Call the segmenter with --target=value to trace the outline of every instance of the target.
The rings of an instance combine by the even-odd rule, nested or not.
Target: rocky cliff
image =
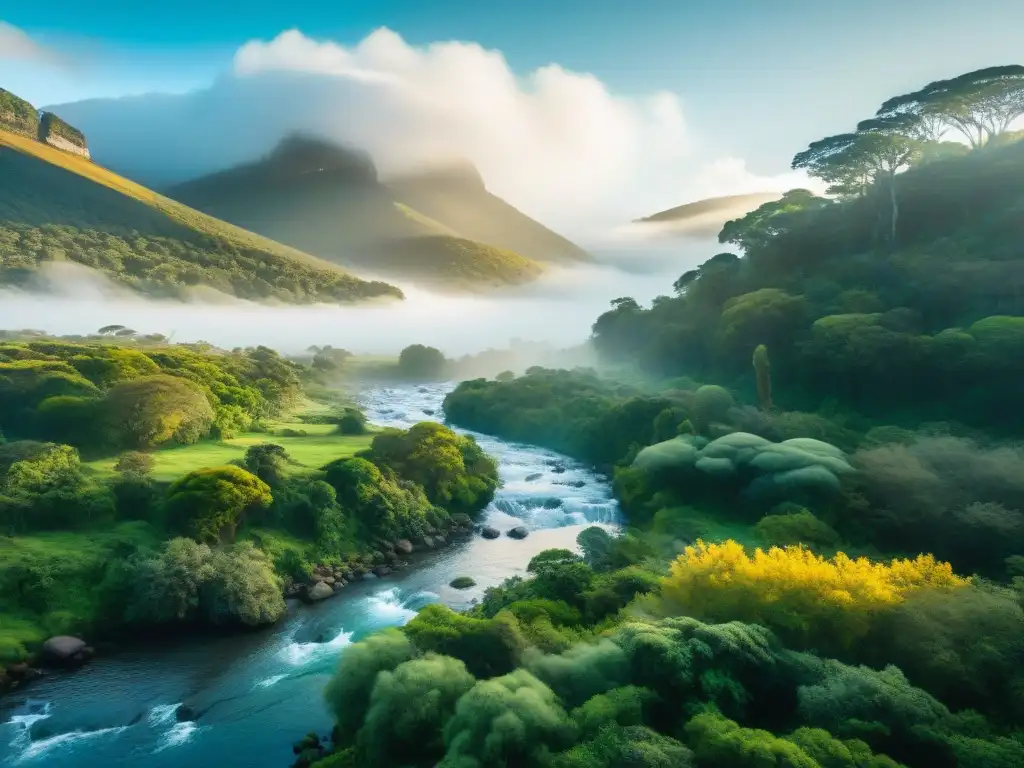
[[[88,158],[90,155],[84,135],[78,130],[68,124],[51,112],[43,112],[39,121],[38,136],[39,140],[56,148]]]
[[[36,138],[39,132],[40,121],[36,109],[28,102],[5,90],[0,87],[0,129],[26,136]]]

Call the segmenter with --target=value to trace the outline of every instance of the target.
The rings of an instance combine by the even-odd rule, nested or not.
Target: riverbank
[[[503,487],[477,523],[500,531],[499,538],[457,537],[443,547],[415,552],[408,568],[350,583],[335,597],[306,606],[294,601],[288,615],[277,625],[257,632],[172,639],[143,646],[123,646],[117,654],[101,655],[80,673],[50,675],[33,683],[29,699],[12,700],[0,723],[0,756],[6,749],[9,764],[78,768],[95,765],[134,767],[143,759],[150,768],[236,764],[270,768],[288,764],[293,757],[285,734],[329,731],[331,720],[322,704],[322,689],[342,649],[379,628],[406,623],[422,606],[436,601],[463,610],[507,577],[524,574],[529,559],[546,548],[574,548],[577,534],[590,524],[616,525],[618,514],[607,479],[552,451],[474,435],[486,452],[498,458]],[[371,387],[360,399],[370,421],[381,426],[404,428],[424,419],[441,419],[440,403],[449,385]],[[198,714],[195,721],[178,722],[173,713],[185,702]],[[463,591],[449,585],[460,575],[473,578],[477,585]],[[511,539],[505,532],[520,525],[529,531],[524,540]],[[556,497],[558,507],[544,506]]]

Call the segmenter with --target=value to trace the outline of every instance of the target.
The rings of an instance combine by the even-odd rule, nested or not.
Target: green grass
[[[20,660],[49,636],[83,630],[97,613],[97,585],[109,560],[134,549],[156,547],[162,538],[157,530],[145,522],[125,522],[109,528],[69,532],[55,532],[13,537],[0,535],[0,663]]]
[[[251,432],[226,441],[203,441],[193,445],[171,447],[153,452],[155,463],[151,476],[158,481],[172,481],[191,471],[205,467],[218,466],[243,457],[247,448],[253,445],[269,442],[283,446],[295,462],[299,471],[316,469],[335,459],[349,456],[369,447],[373,434],[351,436],[334,434],[335,425],[304,424],[292,421],[270,422],[271,433]],[[87,462],[85,466],[99,477],[113,476],[117,456]],[[297,437],[275,434],[279,429],[305,430],[306,435]]]

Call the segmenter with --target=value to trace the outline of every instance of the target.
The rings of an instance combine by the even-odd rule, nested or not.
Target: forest
[[[1006,129],[1024,113],[1024,67],[1002,67],[974,72],[889,100],[854,132],[816,142],[793,162],[830,186],[828,198],[797,189],[724,227],[719,239],[742,252],[714,255],[647,308],[623,296],[593,325],[593,342],[603,359],[602,371],[541,369],[461,382],[444,400],[446,417],[458,426],[560,451],[610,474],[626,523],[618,536],[594,526],[578,535],[578,551],[550,548],[532,558],[525,576],[507,579],[465,614],[432,604],[401,628],[381,631],[344,650],[324,695],[336,723],[328,740],[312,733],[294,745],[297,766],[596,767],[1007,768],[1024,764],[1024,462],[1019,403],[1024,331],[1020,252],[1023,143]]]
[[[303,596],[331,573],[355,579],[373,569],[380,573],[398,565],[394,544],[464,532],[492,497],[498,483],[495,464],[472,440],[430,421],[404,431],[369,428],[360,410],[343,401],[311,403],[305,394],[323,374],[262,347],[224,351],[204,345],[177,345],[118,326],[107,326],[92,341],[45,338],[0,341],[0,665],[0,689],[23,680],[25,666],[47,637],[72,633],[105,642],[154,633],[252,627],[273,623],[285,613],[284,595]],[[330,582],[343,586],[344,577],[330,575]]]

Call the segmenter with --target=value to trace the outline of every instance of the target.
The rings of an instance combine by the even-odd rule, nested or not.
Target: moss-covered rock
[[[79,130],[71,126],[52,113],[48,112],[43,112],[40,119],[38,134],[39,140],[59,149],[83,156],[87,158],[90,156],[85,137]]]
[[[18,134],[35,138],[39,135],[40,121],[38,113],[30,103],[0,87],[0,129],[7,130]]]

